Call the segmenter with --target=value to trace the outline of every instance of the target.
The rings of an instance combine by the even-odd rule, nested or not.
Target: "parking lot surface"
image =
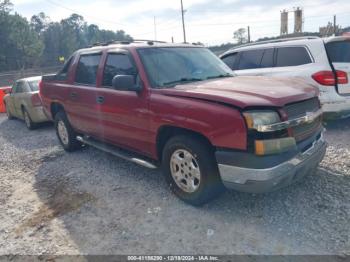
[[[273,193],[257,195],[227,191],[219,198],[200,208],[187,205],[176,198],[167,187],[160,170],[149,170],[89,147],[73,153],[65,153],[58,143],[54,129],[49,123],[33,131],[28,131],[23,122],[16,120],[8,121],[4,114],[0,115],[0,255],[9,254],[170,254],[350,254],[350,119],[330,122],[326,125],[327,131],[326,136],[329,146],[326,156],[319,169],[300,183]]]

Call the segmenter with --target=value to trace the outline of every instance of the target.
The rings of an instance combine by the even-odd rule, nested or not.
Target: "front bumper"
[[[263,168],[259,168],[267,164],[262,158],[258,161],[251,161],[258,166],[252,168],[239,166],[229,165],[226,163],[220,163],[220,153],[217,153],[217,160],[221,178],[224,185],[228,188],[240,191],[254,193],[262,193],[276,190],[289,185],[301,179],[314,171],[322,160],[325,154],[327,145],[322,133],[316,137],[306,146],[303,145],[303,149],[291,158],[277,164],[275,163],[281,159],[281,156],[271,157],[266,157],[266,161],[273,163],[273,167]],[[249,158],[244,158],[249,162]]]

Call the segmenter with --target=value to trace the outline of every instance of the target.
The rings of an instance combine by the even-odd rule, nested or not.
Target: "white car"
[[[238,76],[266,76],[293,77],[299,77],[318,86],[320,93],[320,99],[323,109],[327,117],[339,116],[343,117],[350,116],[350,85],[349,81],[350,69],[350,37],[332,37],[328,38],[310,37],[300,37],[298,38],[281,39],[270,41],[260,42],[249,44],[232,49],[221,55],[220,57]]]

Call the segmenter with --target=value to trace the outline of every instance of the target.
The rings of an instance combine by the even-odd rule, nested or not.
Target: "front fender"
[[[246,150],[247,146],[247,134],[244,120],[239,109],[234,107],[219,103],[214,103],[209,101],[186,98],[173,97],[155,94],[153,94],[150,103],[150,110],[154,116],[151,122],[151,128],[155,136],[160,127],[164,125],[187,129],[201,134],[209,140],[213,146],[224,148],[242,150]]]

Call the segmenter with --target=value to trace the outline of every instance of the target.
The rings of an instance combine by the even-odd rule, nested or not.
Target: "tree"
[[[12,48],[16,49],[16,54],[14,57],[16,61],[18,68],[23,68],[30,67],[38,63],[40,57],[43,49],[43,45],[35,31],[31,29],[27,20],[16,13],[15,15],[11,16],[11,31],[8,37],[8,39],[11,44]]]
[[[233,33],[233,37],[237,42],[238,44],[242,44],[247,42],[246,30],[243,28],[241,28],[237,30]]]
[[[48,66],[59,65],[59,57],[63,57],[67,58],[75,51],[97,42],[105,42],[117,40],[121,41],[125,40],[128,41],[133,40],[131,36],[127,34],[122,30],[115,31],[109,30],[101,30],[98,26],[93,24],[89,25],[85,22],[83,17],[77,14],[73,14],[67,18],[63,19],[59,22],[50,22],[50,18],[46,16],[43,12],[32,16],[29,22],[23,17],[16,13],[11,15],[12,5],[9,0],[0,0],[0,71],[21,69],[36,66]]]
[[[115,37],[115,40],[120,41],[132,41],[133,39],[130,35],[126,34],[123,30],[117,30]]]
[[[2,12],[9,13],[12,9],[13,4],[8,0],[0,0],[0,12]]]
[[[33,15],[31,18],[30,25],[33,30],[39,34],[41,34],[43,30],[45,30],[47,27],[49,23],[49,17],[46,16],[45,13],[41,12],[37,15]]]

